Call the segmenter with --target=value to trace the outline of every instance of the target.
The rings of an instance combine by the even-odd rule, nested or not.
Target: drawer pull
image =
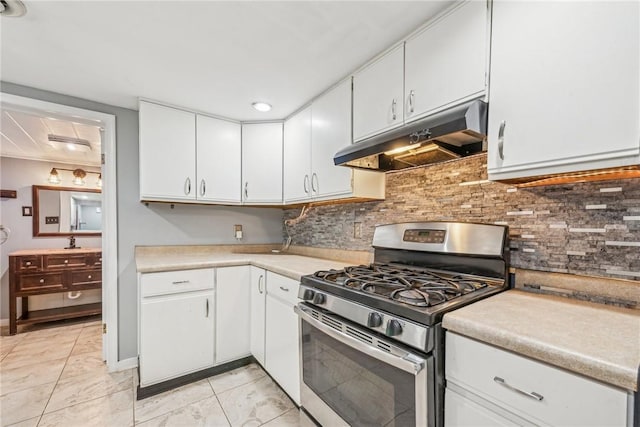
[[[39,283],[44,283],[45,281],[45,279],[41,279],[40,278]]]
[[[171,283],[175,285],[182,284],[190,283],[190,281],[188,280],[182,280],[180,281],[174,281]]]
[[[495,382],[505,387],[510,390],[514,391],[528,397],[532,398],[536,400],[541,401],[543,400],[543,396],[535,392],[527,392],[510,385],[502,378],[496,376],[493,378],[494,382]]]
[[[25,264],[26,266],[30,266],[31,264],[30,260],[29,262],[28,260]]]
[[[90,275],[88,275],[88,279],[92,279],[92,276]]]
[[[282,286],[279,287],[282,291],[289,292],[289,289]]]
[[[68,264],[68,260],[64,260],[64,263],[67,264]]]

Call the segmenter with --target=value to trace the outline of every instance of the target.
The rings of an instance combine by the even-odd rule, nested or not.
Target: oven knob
[[[317,292],[313,298],[313,304],[319,305],[324,304],[326,300],[325,295]]]
[[[305,289],[303,293],[302,299],[305,301],[312,301],[314,297],[315,293],[313,290],[309,289]]]
[[[368,314],[367,325],[369,327],[378,327],[382,325],[383,320],[382,315],[376,312],[371,312]]]
[[[399,321],[397,320],[389,320],[387,323],[385,334],[391,337],[399,335],[402,333],[402,327]]]

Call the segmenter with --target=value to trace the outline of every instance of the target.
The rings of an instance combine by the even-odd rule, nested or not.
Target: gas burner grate
[[[457,274],[438,272],[422,269],[407,268],[389,264],[371,263],[373,264],[348,267],[342,270],[317,271],[314,276],[331,283],[418,307],[427,307],[436,305],[489,286],[484,281]]]

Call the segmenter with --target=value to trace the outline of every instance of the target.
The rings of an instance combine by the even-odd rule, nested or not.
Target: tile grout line
[[[214,396],[220,407],[225,418],[226,419],[229,426],[233,426],[221,402],[210,381],[208,379],[213,377],[208,377],[207,380],[213,392]]]

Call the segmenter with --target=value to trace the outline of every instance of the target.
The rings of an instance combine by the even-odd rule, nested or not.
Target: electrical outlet
[[[242,225],[234,225],[234,234],[235,238],[239,240],[242,239],[243,236]]]
[[[360,222],[354,222],[353,237],[356,238],[361,238],[362,232],[362,223]]]

